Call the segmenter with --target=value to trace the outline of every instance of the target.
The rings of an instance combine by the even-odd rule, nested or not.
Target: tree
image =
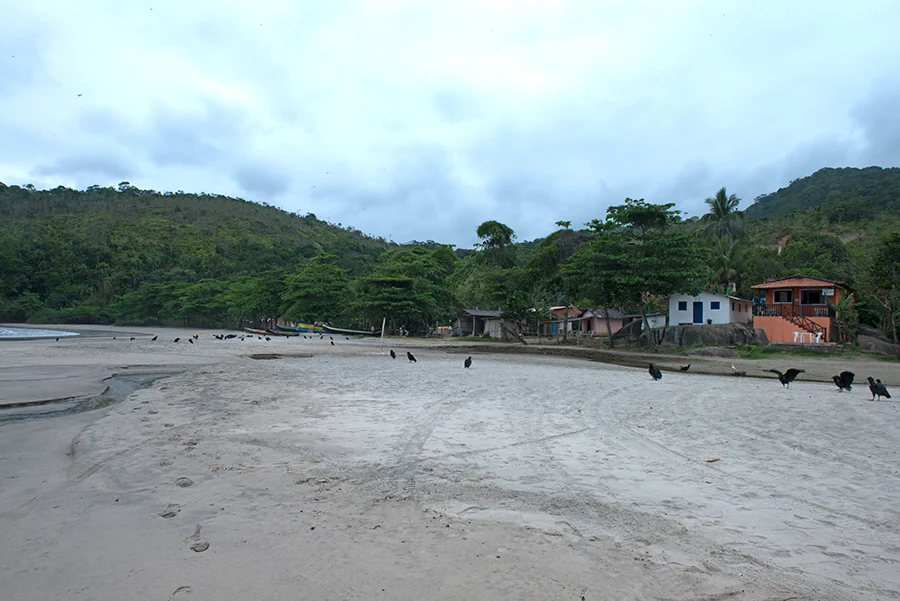
[[[640,291],[628,275],[632,268],[630,246],[621,233],[606,225],[595,220],[592,225],[596,235],[581,246],[567,261],[561,270],[564,286],[574,298],[587,300],[595,307],[602,307],[606,314],[607,341],[609,348],[613,348],[614,344],[608,312],[610,308],[626,304],[639,302]]]
[[[505,268],[512,267],[516,264],[512,242],[515,238],[515,233],[509,226],[493,220],[483,222],[475,232],[482,241],[479,245],[482,250],[482,256],[486,263]]]
[[[898,343],[898,335],[897,326],[900,319],[900,232],[894,232],[882,240],[868,272],[869,287],[872,298],[879,304],[882,329],[891,337],[894,343]]]
[[[286,276],[284,291],[282,295],[283,317],[296,321],[323,321],[334,325],[345,317],[352,302],[350,291],[351,280],[347,271],[338,267],[336,255],[325,254],[314,257],[294,272]]]
[[[439,247],[433,250],[421,246],[387,251],[382,255],[372,275],[357,279],[355,309],[359,314],[372,322],[387,318],[394,328],[404,325],[410,331],[426,332],[439,323],[448,323],[456,311],[456,301],[446,282],[453,271],[457,260],[452,250],[446,247]]]
[[[608,207],[606,223],[593,221],[588,225],[598,231],[616,232],[615,247],[619,260],[624,261],[626,266],[616,281],[616,296],[621,299],[633,299],[636,295],[640,297],[640,303],[645,330],[650,331],[646,314],[648,305],[652,297],[667,297],[677,292],[696,293],[702,287],[704,270],[700,246],[694,236],[672,227],[681,220],[673,203],[659,205],[647,203],[642,199],[625,198],[625,204]]]
[[[737,209],[741,199],[734,194],[728,195],[724,186],[712,197],[705,199],[705,203],[709,206],[709,212],[702,218],[708,222],[707,230],[711,237],[716,238],[727,236],[734,240],[740,237],[742,233],[740,226],[744,215]]]

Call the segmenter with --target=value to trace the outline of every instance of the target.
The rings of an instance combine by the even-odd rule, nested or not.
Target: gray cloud
[[[900,127],[895,107],[900,99],[900,52],[894,40],[900,5],[890,2],[870,3],[864,12],[844,2],[793,2],[655,3],[649,8],[575,0],[566,3],[462,0],[449,6],[405,0],[300,4],[279,2],[221,5],[211,0],[182,3],[163,0],[147,6],[103,0],[89,5],[58,4],[53,11],[18,2],[0,25],[0,175],[8,183],[114,185],[123,179],[146,188],[218,192],[266,202],[400,241],[430,239],[469,247],[479,222],[496,218],[513,226],[521,240],[547,235],[561,218],[580,226],[628,196],[677,204],[687,215],[705,212],[703,200],[724,185],[748,204],[753,198],[828,165],[900,165]]]

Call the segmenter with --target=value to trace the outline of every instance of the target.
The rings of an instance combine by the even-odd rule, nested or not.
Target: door
[[[703,301],[699,302],[693,302],[693,323],[698,324],[703,324]]]

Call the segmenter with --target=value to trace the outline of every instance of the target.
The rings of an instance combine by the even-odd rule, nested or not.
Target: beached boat
[[[266,330],[269,335],[276,336],[292,337],[296,337],[300,335],[300,333],[296,331],[284,331],[278,330],[268,329]]]
[[[322,328],[327,333],[333,334],[361,336],[376,336],[380,334],[380,331],[346,329],[333,327],[327,325],[323,325]]]
[[[258,335],[265,335],[269,333],[264,329],[257,329],[245,327],[243,329],[246,333]]]
[[[323,331],[322,327],[317,325],[305,323],[298,323],[295,327],[291,328],[286,326],[276,325],[274,329],[278,332],[322,333]]]

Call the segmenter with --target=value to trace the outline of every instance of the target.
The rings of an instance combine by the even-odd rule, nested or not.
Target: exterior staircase
[[[775,314],[789,321],[795,325],[814,335],[821,333],[822,337],[827,340],[827,328],[818,324],[807,317],[801,314],[801,312],[792,305],[776,304],[771,309],[767,308],[767,313],[770,314],[773,309]]]

